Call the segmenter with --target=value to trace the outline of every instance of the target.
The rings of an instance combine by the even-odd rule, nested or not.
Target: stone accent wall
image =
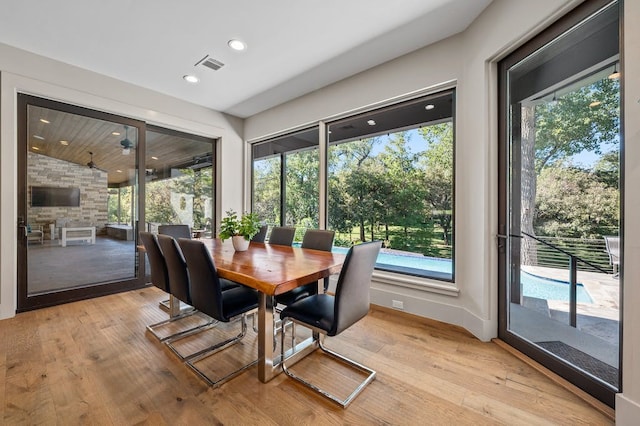
[[[60,220],[68,221],[69,226],[96,226],[96,234],[104,233],[108,215],[108,198],[107,173],[97,169],[91,169],[86,166],[76,164],[35,153],[28,152],[28,188],[27,199],[28,208],[27,215],[29,223],[33,225],[42,225],[46,239],[50,238],[50,224]],[[80,207],[31,207],[31,186],[70,187],[76,187],[80,189]]]

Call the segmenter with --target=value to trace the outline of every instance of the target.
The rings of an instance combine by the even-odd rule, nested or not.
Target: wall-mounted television
[[[31,207],[80,207],[80,189],[73,187],[49,187],[31,186]]]

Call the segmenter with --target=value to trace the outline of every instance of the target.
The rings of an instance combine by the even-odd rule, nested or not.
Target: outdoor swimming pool
[[[522,271],[521,278],[523,289],[523,295],[525,296],[548,300],[569,301],[569,291],[570,287],[569,282],[550,279],[541,277]],[[577,302],[589,304],[594,302],[582,284],[577,283]]]
[[[383,249],[378,256],[376,266],[381,268],[390,267],[396,269],[403,269],[419,271],[426,271],[435,273],[439,276],[444,275],[451,277],[452,271],[452,260],[426,257],[408,254],[406,255],[395,252],[388,252]],[[524,296],[537,298],[546,300],[569,301],[569,282],[556,280],[537,276],[523,271],[521,271],[521,278]],[[577,288],[577,302],[590,304],[594,302],[582,284],[578,283]],[[347,254],[348,248],[342,247],[334,247],[332,252]]]

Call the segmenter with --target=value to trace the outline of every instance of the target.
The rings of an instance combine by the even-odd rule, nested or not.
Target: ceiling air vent
[[[196,66],[200,65],[205,66],[213,70],[217,70],[224,66],[224,63],[221,62],[206,55],[206,56],[195,64],[195,66]]]

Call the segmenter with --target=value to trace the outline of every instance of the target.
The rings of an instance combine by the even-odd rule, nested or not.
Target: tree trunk
[[[536,188],[535,149],[535,106],[522,107],[521,141],[521,232],[526,233],[535,236],[533,224],[535,216]],[[525,236],[521,239],[521,264],[526,265],[537,265],[537,254],[536,241]]]
[[[365,236],[365,226],[364,219],[361,219],[360,222],[360,240],[361,242],[365,242],[366,241]]]
[[[375,235],[374,237],[375,228],[374,230],[375,225],[374,222],[375,220],[372,216],[371,221],[371,241],[374,241],[375,239]]]

